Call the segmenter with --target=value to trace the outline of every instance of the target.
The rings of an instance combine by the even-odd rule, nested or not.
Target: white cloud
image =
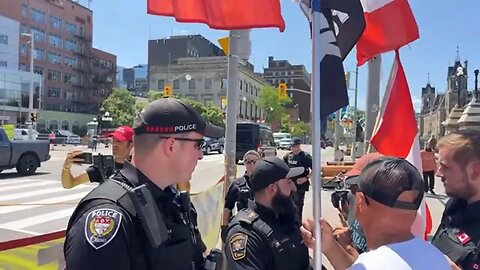
[[[416,96],[412,96],[412,101],[414,108],[414,109],[416,112],[420,112],[422,104],[422,100],[421,97]]]

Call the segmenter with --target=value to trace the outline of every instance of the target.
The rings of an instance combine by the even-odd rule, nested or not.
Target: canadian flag
[[[380,154],[404,158],[414,165],[422,173],[422,163],[420,155],[420,147],[417,126],[414,109],[406,77],[400,59],[398,49],[395,52],[395,58],[385,94],[383,100],[376,131],[372,137],[371,143]],[[418,211],[417,217],[412,227],[412,232],[419,237],[425,237],[431,232],[432,226],[432,222],[430,212],[425,201],[424,201]]]
[[[360,66],[370,59],[382,53],[398,49],[407,44],[419,38],[419,34],[418,27],[411,9],[407,0],[361,0],[364,12],[366,27],[360,39],[357,44],[357,64]]]

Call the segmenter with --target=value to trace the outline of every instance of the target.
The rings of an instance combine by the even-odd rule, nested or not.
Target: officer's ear
[[[168,157],[172,155],[174,151],[175,147],[175,139],[173,138],[167,138],[165,139],[164,139],[160,142],[159,147],[161,147],[161,150],[164,155]]]
[[[469,163],[466,168],[467,174],[469,175],[470,179],[470,181],[479,183],[480,181],[480,160],[474,160]]]

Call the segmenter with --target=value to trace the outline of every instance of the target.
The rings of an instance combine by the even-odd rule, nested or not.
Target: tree
[[[309,136],[311,132],[311,129],[310,124],[306,123],[302,121],[299,121],[299,122],[292,124],[291,133],[292,136],[297,137],[303,137],[308,135]]]
[[[189,98],[182,97],[173,95],[173,97],[181,100],[190,105],[203,117],[205,121],[217,126],[224,127],[225,125],[225,117],[221,109],[212,102],[208,102],[204,104],[196,100]],[[148,96],[148,100],[151,102],[158,99],[163,98],[163,92],[159,92],[149,91]]]
[[[278,95],[277,89],[271,86],[267,86],[262,88],[260,92],[259,96],[257,100],[257,105],[261,107],[265,111],[266,117],[266,121],[271,123],[274,119],[280,121],[282,117],[285,113],[284,106],[291,104],[292,100],[289,98],[283,100],[279,100]]]
[[[290,115],[284,114],[281,118],[280,124],[280,128],[281,132],[290,133],[292,128],[291,126],[291,122]]]
[[[112,119],[112,125],[115,126],[128,125],[132,125],[134,118],[136,114],[136,100],[134,96],[126,89],[115,89],[112,93],[102,104],[103,109],[107,112],[109,112]]]

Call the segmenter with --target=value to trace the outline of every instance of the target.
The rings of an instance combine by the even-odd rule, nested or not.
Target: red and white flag
[[[361,0],[364,12],[366,27],[360,39],[357,44],[357,63],[359,67],[369,60],[382,53],[398,49],[407,44],[419,38],[419,33],[417,24],[409,4],[407,0]]]
[[[422,173],[422,163],[420,155],[420,148],[417,124],[412,100],[405,73],[401,63],[398,50],[396,50],[395,58],[386,91],[384,96],[376,130],[371,140],[371,143],[379,153],[388,156],[392,156],[404,158],[414,165]],[[432,222],[428,207],[425,201],[424,201],[418,211],[417,218],[412,227],[412,232],[417,236],[424,237],[431,232]]]
[[[228,30],[257,28],[276,27],[283,33],[285,25],[281,12],[280,0],[224,0],[220,1],[216,0],[147,0],[147,14],[174,17],[178,22],[195,23],[202,23],[207,24],[210,28]]]

